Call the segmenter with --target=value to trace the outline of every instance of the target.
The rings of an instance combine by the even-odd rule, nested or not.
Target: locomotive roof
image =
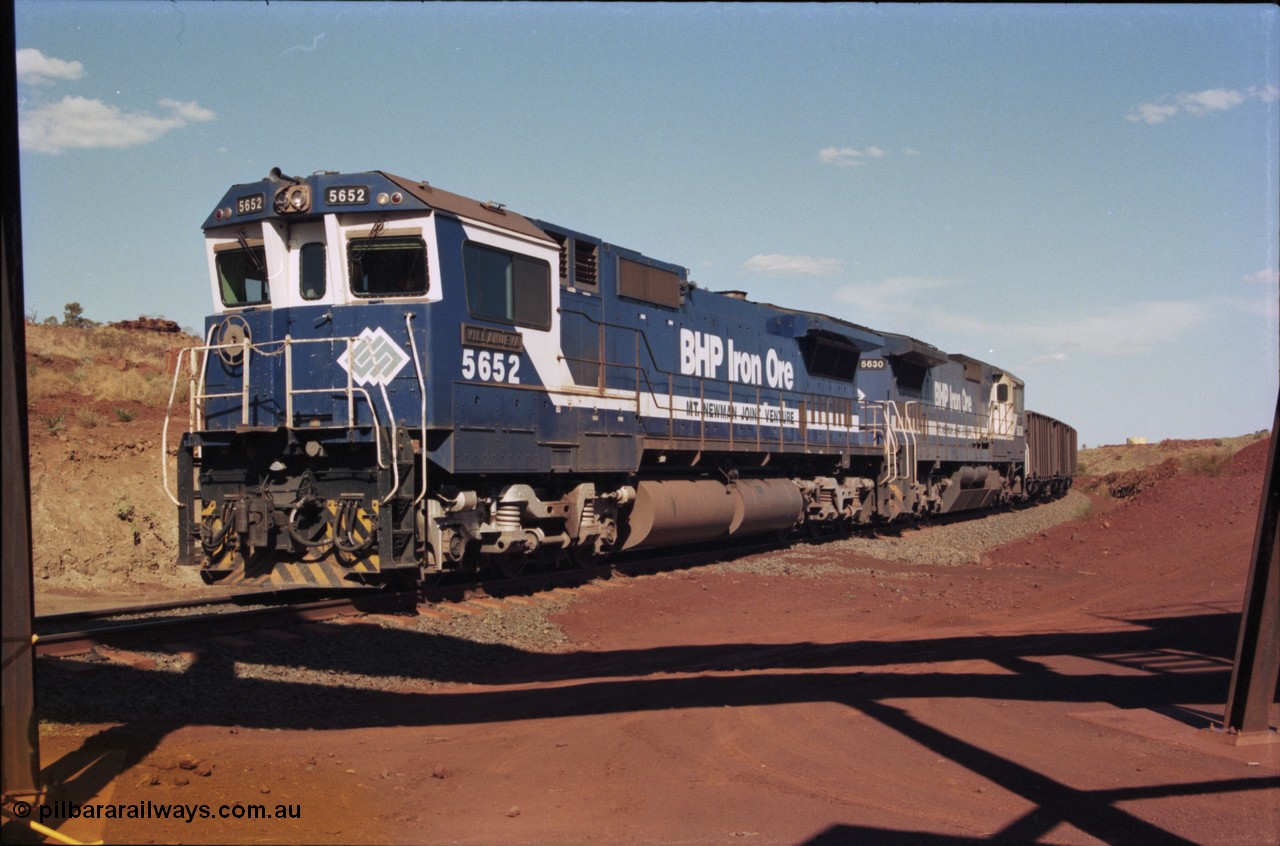
[[[312,195],[309,206],[295,215],[298,219],[310,219],[326,213],[406,211],[432,209],[474,220],[555,245],[548,234],[527,218],[498,203],[479,201],[436,188],[425,181],[413,180],[383,171],[344,173],[321,171],[306,177],[289,177],[276,168],[262,180],[232,186],[203,224],[205,229],[227,225],[232,222],[232,209],[236,223],[275,216],[273,200],[280,191],[295,185],[308,185]],[[366,198],[356,203],[326,204],[325,189],[341,187],[348,188],[355,182],[368,189]],[[398,189],[409,196],[401,205],[389,207],[375,204],[372,199],[382,192]],[[252,199],[257,201],[246,205],[244,199]]]
[[[949,356],[950,360],[962,363],[966,363],[983,366],[991,369],[997,377],[1001,375],[1006,375],[1019,386],[1025,385],[1025,382],[1002,368],[984,361],[959,353],[954,353]]]
[[[885,356],[895,356],[909,362],[926,367],[933,367],[947,362],[950,358],[946,352],[932,345],[909,336],[893,333],[884,333],[886,339]]]
[[[524,235],[541,239],[554,244],[553,240],[539,227],[527,218],[496,203],[482,202],[437,188],[424,181],[416,181],[385,172],[376,171],[431,208],[482,221],[497,227],[509,229]]]
[[[823,333],[841,336],[865,352],[881,348],[885,342],[883,334],[864,326],[826,315],[784,307],[769,303],[760,303],[766,307],[782,313],[785,317],[777,320],[777,334],[798,337],[813,333]]]
[[[335,211],[360,211],[358,207],[347,203],[333,209],[320,201],[324,188],[359,179],[376,187],[378,182],[399,188],[413,199],[398,208],[405,211],[431,209],[474,220],[556,246],[558,242],[542,227],[549,226],[560,232],[563,228],[525,217],[499,203],[479,201],[437,188],[424,180],[414,180],[384,171],[344,173],[321,171],[306,177],[288,177],[275,167],[267,177],[257,182],[233,185],[224,195],[216,213],[209,215],[202,227],[206,229],[230,223],[220,215],[237,205],[237,199],[259,191],[262,202],[243,213],[237,207],[236,214],[243,219],[270,217],[273,203],[264,201],[286,186],[306,183],[315,189],[316,204],[298,217],[304,218]],[[965,362],[1005,374],[1019,384],[1024,382],[1000,368],[962,354],[949,354],[936,347],[909,336],[876,330],[835,317],[766,303],[759,303],[781,314],[770,322],[770,331],[779,335],[799,338],[813,333],[839,336],[863,351],[882,350],[882,355],[898,357],[925,367],[933,367],[950,361]],[[602,244],[598,238],[563,229],[566,233]],[[739,292],[721,292],[734,298],[747,299]],[[364,211],[387,210],[381,206]]]

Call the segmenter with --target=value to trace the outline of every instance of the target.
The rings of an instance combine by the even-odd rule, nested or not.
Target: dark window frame
[[[365,236],[350,237],[347,242],[346,260],[348,275],[348,286],[352,295],[360,299],[378,299],[402,297],[422,297],[430,291],[429,259],[426,242],[421,234],[384,233],[372,238]],[[406,266],[392,267],[387,259],[396,251],[413,254]],[[376,276],[371,277],[365,264],[366,259],[380,259],[384,260]],[[364,280],[363,290],[357,284],[357,279]],[[357,263],[364,272],[356,274]],[[369,284],[371,278],[375,279],[377,285]]]
[[[219,297],[224,307],[233,308],[248,308],[271,304],[270,279],[264,243],[260,241],[248,241],[248,249],[257,262],[247,255],[243,246],[234,243],[215,248],[215,267],[219,288]],[[250,282],[258,285],[255,297],[251,297]],[[239,268],[227,267],[233,260],[239,263]],[[248,273],[260,268],[261,273]],[[232,299],[228,300],[228,294],[232,294]]]
[[[309,242],[302,245],[299,249],[299,294],[303,301],[313,301],[322,299],[326,296],[328,288],[327,259],[327,245],[323,242]],[[318,254],[319,258],[319,266],[318,270],[308,263],[308,256]],[[318,280],[319,284],[318,292],[314,287],[308,288],[308,282]]]
[[[547,261],[477,241],[467,240],[462,245],[462,258],[464,285],[469,316],[474,319],[546,331],[552,328],[551,267]],[[506,258],[506,267],[501,279],[492,276]]]

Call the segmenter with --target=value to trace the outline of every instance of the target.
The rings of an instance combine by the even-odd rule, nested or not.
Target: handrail
[[[187,431],[202,431],[206,425],[207,401],[213,399],[225,399],[239,396],[241,400],[241,423],[247,426],[250,422],[252,356],[256,354],[268,358],[284,354],[285,360],[286,428],[296,428],[292,412],[294,395],[343,393],[346,399],[347,411],[346,425],[355,426],[355,400],[358,395],[371,412],[376,454],[379,470],[387,467],[382,454],[382,440],[377,408],[367,389],[356,385],[349,369],[346,385],[309,389],[293,388],[292,346],[301,343],[345,344],[351,361],[355,342],[367,342],[362,338],[350,337],[294,339],[288,336],[281,341],[269,341],[254,345],[248,338],[233,344],[212,344],[215,329],[211,327],[203,345],[180,348],[174,370],[169,397],[162,426],[162,489],[176,506],[182,505],[174,493],[168,477],[168,433],[179,380],[182,376],[185,362],[189,378]],[[209,358],[215,351],[237,349],[241,352],[242,384],[238,390],[215,393],[206,392]],[[381,385],[383,402],[391,428],[391,461],[394,481],[392,494],[399,488],[399,469],[394,455],[395,423],[385,385]],[[425,391],[422,409],[425,447]],[[268,352],[274,346],[282,347],[278,352]]]
[[[886,486],[899,478],[897,471],[897,456],[898,448],[897,431],[894,425],[894,420],[898,415],[896,402],[887,399],[883,404],[885,411],[885,436],[884,440],[885,454],[885,478],[879,483]]]
[[[908,482],[914,484],[917,478],[918,446],[916,438],[916,429],[909,410],[910,406],[915,405],[919,406],[921,402],[914,400],[908,400],[903,403],[903,410],[906,422],[906,430],[908,445],[906,460],[906,468],[908,475]]]
[[[856,432],[850,422],[842,445],[851,447],[858,432],[874,434],[883,430],[886,450],[907,449],[903,459],[909,462],[917,460],[921,438],[942,448],[955,450],[976,448],[954,443],[945,443],[946,439],[984,441],[992,439],[990,417],[977,412],[964,412],[915,400],[904,400],[901,410],[893,400],[880,402],[849,398],[860,420]],[[648,334],[642,328],[623,325],[600,319],[582,310],[561,308],[560,312],[574,315],[601,328],[635,335],[635,360],[631,363],[607,361],[605,344],[600,344],[598,358],[572,357],[576,361],[598,364],[601,374],[597,388],[602,395],[608,391],[606,374],[610,368],[633,371],[636,385],[635,413],[640,412],[640,395],[646,391],[657,410],[666,412],[668,437],[674,433],[676,385],[680,380],[687,379],[689,387],[699,400],[697,442],[705,443],[707,381],[728,386],[730,408],[733,402],[733,382],[672,372],[659,365]],[[804,399],[825,395],[810,395],[801,391],[776,389],[780,405],[792,400],[796,409],[810,410]],[[668,402],[661,401],[651,378],[653,374],[666,375]],[[757,448],[764,448],[759,431],[769,423],[756,418]],[[832,445],[831,422],[826,422],[828,448]],[[919,422],[906,411],[913,405],[918,408]],[[756,386],[756,409],[762,402],[761,386]],[[809,446],[810,432],[807,426],[802,446]],[[900,479],[895,465],[889,481]],[[642,366],[641,345],[648,356]],[[780,419],[776,424],[782,431],[786,426]],[[1012,434],[1001,437],[1016,437],[1016,427]],[[735,439],[730,427],[730,443]],[[733,416],[727,422],[732,428]]]
[[[421,488],[418,495],[413,502],[413,506],[418,506],[425,496],[427,488],[427,474],[428,468],[427,455],[426,394],[424,378],[411,323],[415,315],[413,311],[406,311],[405,315],[406,331],[408,335],[420,392],[421,406],[420,416],[421,442],[420,447],[422,470]]]
[[[167,437],[169,422],[176,393],[178,380],[182,370],[182,361],[185,354],[191,352],[189,367],[191,371],[188,393],[188,430],[191,430],[197,410],[196,393],[194,389],[194,361],[196,348],[182,348],[179,352],[174,371],[170,394],[162,427],[162,448],[161,452],[162,474],[162,489],[175,505],[181,507],[181,503],[170,489],[168,477],[168,460]],[[215,328],[211,325],[206,336],[206,350],[212,340]],[[202,384],[208,356],[207,350],[201,369]]]
[[[175,505],[181,507],[181,503],[170,489],[168,475],[168,460],[167,437],[169,422],[176,393],[178,379],[181,373],[182,360],[188,349],[180,349],[176,363],[170,394],[162,427],[162,446],[161,453],[162,475],[162,487],[165,493]]]
[[[659,365],[649,337],[642,328],[627,326],[599,319],[592,315],[575,309],[563,309],[559,312],[575,315],[600,328],[632,333],[635,339],[635,360],[629,363],[607,361],[604,344],[600,345],[598,359],[565,356],[566,360],[598,364],[602,375],[596,388],[603,394],[607,391],[607,373],[610,367],[633,371],[636,386],[635,413],[640,414],[640,395],[646,392],[658,411],[667,411],[667,437],[673,436],[674,423],[676,380],[688,378],[691,390],[696,390],[699,401],[699,431],[697,437],[700,443],[705,443],[707,419],[705,398],[707,382],[729,386],[729,401],[732,409],[732,383],[724,380],[710,380],[706,377],[675,373]],[[790,398],[798,412],[802,408],[808,411],[804,391],[776,389],[780,409]],[[666,375],[668,403],[661,401],[651,378],[651,374]],[[859,419],[876,410],[876,404],[854,398],[850,398],[858,412]],[[844,446],[851,446],[856,433],[850,423],[850,431],[845,432]],[[877,421],[864,426],[860,421],[858,431],[875,432],[879,425]],[[770,424],[757,417],[757,449],[762,446],[759,436],[761,428]],[[823,424],[827,431],[827,447],[831,446],[831,423]],[[760,386],[753,386],[757,389],[755,404],[758,410],[761,402]],[[647,367],[642,365],[640,351],[642,345],[647,356]],[[780,418],[776,425],[783,431],[787,427]],[[732,427],[733,417],[726,421]],[[808,434],[803,445],[808,446]],[[786,439],[780,435],[780,445]],[[731,427],[729,441],[733,440]]]

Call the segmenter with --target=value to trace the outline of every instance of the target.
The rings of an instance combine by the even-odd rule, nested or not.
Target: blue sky
[[[16,16],[26,307],[41,320],[77,300],[87,316],[102,322],[158,314],[196,328],[210,308],[199,226],[229,185],[263,178],[268,171],[387,170],[568,226],[688,267],[699,285],[906,334],[1006,367],[1027,382],[1027,405],[1075,424],[1086,444],[1240,434],[1270,427],[1277,391],[1280,113],[1280,18],[1274,6],[980,6],[632,4],[52,3],[17,0]]]

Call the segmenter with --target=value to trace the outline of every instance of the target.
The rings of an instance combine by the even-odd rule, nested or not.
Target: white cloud
[[[1162,123],[1181,113],[1198,117],[1217,112],[1226,111],[1238,107],[1250,99],[1273,103],[1280,98],[1280,88],[1274,85],[1262,87],[1250,87],[1246,93],[1232,89],[1219,88],[1190,93],[1180,93],[1171,98],[1163,98],[1164,102],[1144,103],[1133,107],[1125,117],[1127,121],[1144,123],[1151,125]]]
[[[35,152],[57,154],[69,149],[125,148],[151,142],[170,131],[184,127],[193,122],[212,120],[217,115],[193,102],[162,100],[159,104],[166,112],[158,115],[145,112],[126,112],[97,100],[67,95],[60,101],[24,110],[19,113],[19,142],[23,149]]]
[[[868,316],[855,318],[858,322],[879,321],[883,324],[879,327],[892,332],[889,322],[921,314],[924,309],[914,301],[924,295],[952,285],[950,280],[932,277],[894,277],[875,282],[854,283],[843,287],[835,293],[837,299],[856,304],[859,314]]]
[[[741,267],[741,272],[768,275],[803,276],[822,276],[835,274],[841,271],[840,261],[832,258],[817,258],[805,255],[760,254],[748,259]]]
[[[45,56],[40,50],[32,48],[24,48],[16,51],[16,62],[17,78],[20,83],[39,86],[53,84],[62,80],[73,81],[82,78],[85,72],[82,63]]]
[[[1143,122],[1151,125],[1162,123],[1177,114],[1178,108],[1174,106],[1167,106],[1155,104],[1141,104],[1134,107],[1125,119],[1133,122]]]
[[[170,99],[163,99],[157,102],[161,106],[172,111],[174,115],[192,122],[200,122],[212,120],[217,116],[213,111],[200,107],[195,101],[178,101]]]
[[[1178,96],[1178,102],[1184,110],[1193,115],[1201,115],[1215,111],[1222,111],[1234,108],[1244,102],[1245,96],[1238,91],[1223,89],[1213,89],[1191,94],[1182,94]]]
[[[1249,96],[1254,99],[1262,100],[1264,102],[1275,102],[1280,99],[1280,87],[1273,85],[1268,85],[1262,88],[1254,87],[1249,88]]]
[[[928,277],[899,277],[844,286],[834,296],[854,307],[850,320],[881,330],[913,335],[937,344],[942,337],[958,341],[958,349],[985,349],[993,339],[1001,339],[1005,346],[1018,346],[1028,351],[1034,364],[1063,360],[1073,352],[1123,356],[1144,354],[1179,336],[1210,316],[1211,310],[1205,303],[1188,301],[1150,301],[1097,310],[1079,316],[997,321],[954,306],[958,299],[947,290],[958,284],[952,280]]]
[[[863,165],[870,159],[878,159],[884,157],[886,151],[876,146],[869,146],[864,149],[859,149],[848,147],[826,147],[819,152],[818,159],[821,164],[839,167],[855,167]]]
[[[1205,304],[1188,301],[1152,301],[1111,308],[1078,319],[1025,324],[1014,330],[1028,341],[1042,341],[1051,346],[1115,355],[1143,354],[1178,336],[1206,318]]]
[[[1273,285],[1280,284],[1280,272],[1274,269],[1264,269],[1244,277],[1244,281],[1249,284],[1264,285]]]
[[[1024,367],[1034,367],[1045,364],[1061,363],[1070,360],[1066,353],[1059,352],[1049,354],[1036,356],[1025,362]]]

